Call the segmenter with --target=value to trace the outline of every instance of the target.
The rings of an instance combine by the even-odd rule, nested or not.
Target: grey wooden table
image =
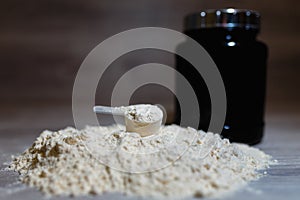
[[[230,196],[224,197],[224,199],[270,199],[274,200],[278,199],[300,199],[300,114],[273,114],[267,116],[267,126],[264,141],[256,147],[258,147],[278,160],[278,165],[273,166],[267,170],[268,174],[259,180],[252,182],[246,187],[238,191],[234,194]],[[33,114],[30,119],[26,119],[22,116],[18,117],[14,117],[16,123],[9,123],[4,121],[0,122],[0,168],[6,167],[2,163],[9,161],[11,155],[19,153],[23,151],[31,145],[34,140],[38,135],[42,128],[51,128],[46,125],[55,124],[52,128],[57,128],[62,126],[67,123],[71,123],[71,119],[69,115],[63,115],[59,116],[68,120],[55,121],[54,112],[50,109],[45,113],[44,111],[44,116],[48,116],[48,118],[38,117]],[[28,200],[45,198],[40,192],[35,189],[27,187],[18,182],[18,173],[10,172],[0,170],[0,200]],[[56,197],[50,199],[75,199],[139,199],[137,198],[123,196],[120,194],[106,194],[101,196],[81,197],[72,198],[70,197]],[[32,125],[25,126],[30,120]],[[37,120],[36,123],[32,123],[33,118]],[[64,113],[62,108],[59,113]]]

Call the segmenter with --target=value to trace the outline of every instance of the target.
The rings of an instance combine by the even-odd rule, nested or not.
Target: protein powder
[[[136,132],[140,134],[142,136],[148,136],[156,133],[159,131],[162,121],[163,117],[163,113],[161,109],[158,107],[153,105],[145,104],[141,104],[137,105],[134,105],[125,107],[121,107],[124,109],[125,113],[125,117],[126,131],[131,132]]]
[[[246,145],[230,143],[227,139],[222,139],[218,134],[208,133],[190,128],[183,128],[176,125],[162,126],[158,133],[149,137],[142,137],[138,134],[133,132],[126,132],[124,127],[120,129],[120,126],[115,125],[107,127],[100,126],[96,127],[87,127],[81,131],[70,127],[59,131],[43,131],[31,147],[18,157],[14,158],[8,169],[20,172],[20,179],[29,186],[35,187],[48,195],[84,195],[110,193],[114,192],[137,196],[175,199],[192,196],[197,197],[215,197],[232,192],[246,185],[249,181],[258,179],[264,173],[260,171],[268,168],[271,163],[271,157],[257,149]]]

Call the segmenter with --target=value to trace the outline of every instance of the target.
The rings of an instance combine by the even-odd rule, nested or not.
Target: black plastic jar
[[[212,58],[217,66],[224,82],[227,100],[227,110],[225,123],[221,135],[233,142],[240,142],[250,144],[255,144],[260,142],[263,136],[264,122],[264,108],[266,85],[266,74],[267,46],[256,39],[260,28],[260,16],[258,12],[254,11],[229,8],[228,9],[212,10],[203,11],[189,15],[185,19],[185,26],[184,33],[192,38],[202,45]],[[200,74],[194,68],[194,67],[181,57],[176,57],[176,68],[190,83],[196,93],[199,102],[200,110],[200,120],[198,129],[207,131],[211,115],[211,105],[209,93],[207,87]],[[180,107],[177,103],[176,122],[180,122]]]

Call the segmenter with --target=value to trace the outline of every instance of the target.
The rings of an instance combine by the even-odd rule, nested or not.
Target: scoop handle
[[[121,109],[117,107],[100,106],[99,106],[95,106],[94,105],[93,110],[95,113],[108,114],[117,115],[124,116],[124,111]]]

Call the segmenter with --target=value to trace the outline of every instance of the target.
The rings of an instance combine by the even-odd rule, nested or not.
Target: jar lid
[[[259,30],[260,26],[260,14],[256,11],[244,9],[227,8],[225,9],[212,9],[206,10],[191,14],[185,17],[184,29],[189,30],[207,28],[223,27],[224,28],[234,28],[238,27],[239,28]]]

